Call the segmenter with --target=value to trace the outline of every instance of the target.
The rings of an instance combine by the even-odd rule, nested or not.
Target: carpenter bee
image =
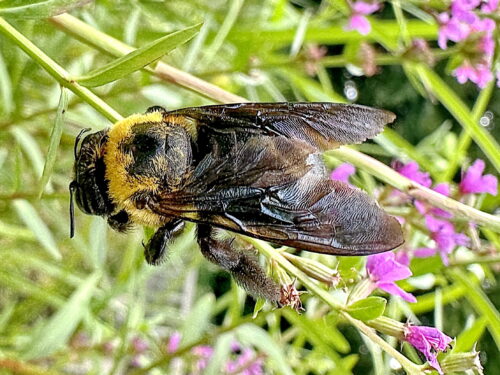
[[[169,242],[182,230],[184,221],[197,223],[197,241],[204,257],[225,269],[251,294],[276,302],[280,301],[280,287],[264,273],[253,256],[234,247],[232,241],[216,235],[217,228],[308,251],[336,255],[367,255],[394,249],[403,243],[402,230],[397,220],[387,214],[364,192],[345,183],[330,179],[322,159],[321,152],[345,144],[360,143],[378,134],[386,124],[394,121],[395,115],[388,111],[357,105],[326,103],[245,103],[196,107],[169,111],[157,106],[149,108],[145,114],[135,114],[118,122],[110,128],[85,136],[79,147],[81,132],[75,143],[74,181],[70,184],[71,195],[75,196],[77,204],[84,213],[106,217],[110,226],[117,231],[124,231],[134,223],[158,228],[145,247],[145,259],[150,264],[158,264],[166,255]],[[71,197],[71,236],[74,232],[73,201]]]

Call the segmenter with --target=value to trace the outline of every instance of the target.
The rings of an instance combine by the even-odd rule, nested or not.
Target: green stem
[[[0,16],[0,33],[4,35],[15,43],[44,69],[63,86],[69,89],[93,107],[100,113],[108,119],[113,122],[119,121],[123,117],[88,89],[81,86],[69,78],[70,74],[60,66],[36,46],[2,18]]]
[[[346,312],[344,306],[335,301],[331,294],[308,277],[305,273],[301,271],[289,261],[277,250],[264,241],[249,237],[245,237],[245,240],[250,243],[261,253],[268,259],[276,262],[291,275],[301,282],[305,287],[326,303],[332,308],[337,311],[351,324],[364,334],[376,344],[398,361],[408,374],[424,374],[417,365],[410,361],[379,336],[378,336],[374,330],[369,327],[363,322],[353,318]]]
[[[341,148],[327,152],[325,157],[332,156],[348,162],[369,172],[383,181],[419,200],[423,200],[452,213],[458,218],[469,220],[500,233],[500,217],[494,216],[473,208],[455,200],[447,197],[421,185],[401,175],[389,167],[379,161],[350,148],[342,147]]]

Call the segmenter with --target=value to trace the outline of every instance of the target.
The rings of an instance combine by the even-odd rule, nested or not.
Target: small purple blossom
[[[371,30],[371,25],[365,15],[371,14],[375,12],[380,9],[380,4],[376,2],[371,3],[363,1],[357,1],[351,4],[352,14],[350,18],[346,27],[346,30],[356,30],[363,35],[367,35]]]
[[[406,177],[424,186],[429,188],[432,183],[431,177],[430,179],[429,173],[424,172],[420,172],[418,163],[414,161],[404,164],[394,165],[397,172]]]
[[[484,175],[483,174],[485,168],[485,164],[483,160],[477,159],[467,170],[464,174],[461,181],[459,185],[459,189],[462,194],[481,193],[488,193],[492,195],[497,195],[498,181],[496,177],[490,174]]]
[[[437,354],[446,350],[451,343],[452,339],[434,327],[420,326],[414,326],[409,324],[405,326],[404,339],[418,350],[423,353],[430,365],[434,368],[441,374],[443,374],[442,370],[437,359]]]
[[[485,2],[478,0],[453,0],[449,12],[439,14],[437,18],[440,25],[438,40],[439,47],[443,49],[447,49],[447,42],[451,41],[456,43],[461,42],[461,46],[463,61],[452,73],[457,79],[459,83],[463,84],[468,81],[475,83],[478,87],[483,88],[494,79],[492,68],[492,64],[495,46],[493,33],[496,27],[495,21],[490,18],[484,16],[497,10],[498,6],[498,0]],[[480,15],[480,11],[484,13]]]
[[[149,349],[149,345],[148,342],[138,336],[136,336],[131,340],[131,344],[133,352],[139,354],[144,352]]]
[[[390,252],[372,255],[367,258],[366,266],[369,277],[373,284],[372,286],[372,290],[378,288],[383,290],[390,294],[397,295],[409,302],[416,302],[416,298],[411,294],[406,292],[394,283],[396,281],[405,279],[412,275],[412,273],[408,267],[396,261],[394,253]]]
[[[431,233],[431,237],[437,246],[433,248],[419,248],[414,251],[414,255],[417,257],[425,257],[432,256],[438,251],[444,264],[447,265],[449,264],[448,256],[454,249],[457,245],[468,245],[469,239],[466,235],[455,232],[453,224],[447,221],[438,219],[431,215],[426,215],[425,218],[426,225]]]
[[[438,39],[438,44],[441,49],[447,49],[447,41],[450,40],[454,42],[458,42],[466,39],[469,35],[471,31],[471,28],[469,24],[460,21],[456,18],[451,18],[448,13],[442,13],[438,15],[438,20],[440,24]]]
[[[258,358],[253,350],[245,348],[239,356],[235,360],[229,361],[226,365],[226,372],[231,374],[252,375],[263,375],[263,363],[262,358]]]
[[[480,63],[473,65],[466,60],[463,64],[454,70],[452,74],[456,77],[458,82],[462,84],[466,83],[469,80],[475,83],[478,87],[483,88],[493,79],[493,74],[489,65],[490,64]]]
[[[179,347],[181,340],[182,337],[180,333],[176,331],[176,332],[173,333],[169,338],[166,349],[168,353],[173,353],[177,351]]]
[[[344,182],[349,184],[349,177],[355,173],[355,167],[352,165],[348,163],[344,163],[340,165],[337,168],[332,171],[330,176],[332,180],[336,180]]]
[[[193,348],[191,351],[194,355],[198,357],[198,359],[196,363],[196,367],[198,371],[205,369],[208,364],[209,360],[213,353],[213,349],[211,346],[205,345],[201,345]]]

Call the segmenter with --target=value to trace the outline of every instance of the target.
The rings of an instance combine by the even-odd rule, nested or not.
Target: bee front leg
[[[167,246],[171,239],[180,232],[181,232],[184,227],[184,223],[182,220],[174,219],[168,223],[158,229],[148,242],[144,247],[144,252],[145,258],[148,264],[153,265],[158,265],[164,260],[166,256]]]
[[[242,287],[253,296],[258,297],[262,297],[272,302],[278,303],[280,299],[280,287],[270,278],[265,273],[260,266],[257,261],[250,256],[232,247],[232,240],[219,240],[214,237],[214,229],[207,225],[199,224],[197,237],[202,254],[210,261],[229,271],[236,281]]]

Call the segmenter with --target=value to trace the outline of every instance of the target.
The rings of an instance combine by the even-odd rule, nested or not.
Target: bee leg
[[[184,222],[181,220],[175,219],[166,224],[158,229],[148,242],[144,247],[144,252],[145,258],[148,264],[153,265],[159,265],[166,257],[167,246],[171,239],[180,232],[181,232],[184,227]]]
[[[214,231],[211,226],[198,224],[198,241],[202,254],[210,261],[229,271],[239,285],[243,287],[250,295],[257,297],[262,297],[272,302],[278,303],[280,299],[280,287],[270,278],[265,273],[260,266],[257,261],[250,256],[231,247],[232,240],[219,240],[214,237]]]

